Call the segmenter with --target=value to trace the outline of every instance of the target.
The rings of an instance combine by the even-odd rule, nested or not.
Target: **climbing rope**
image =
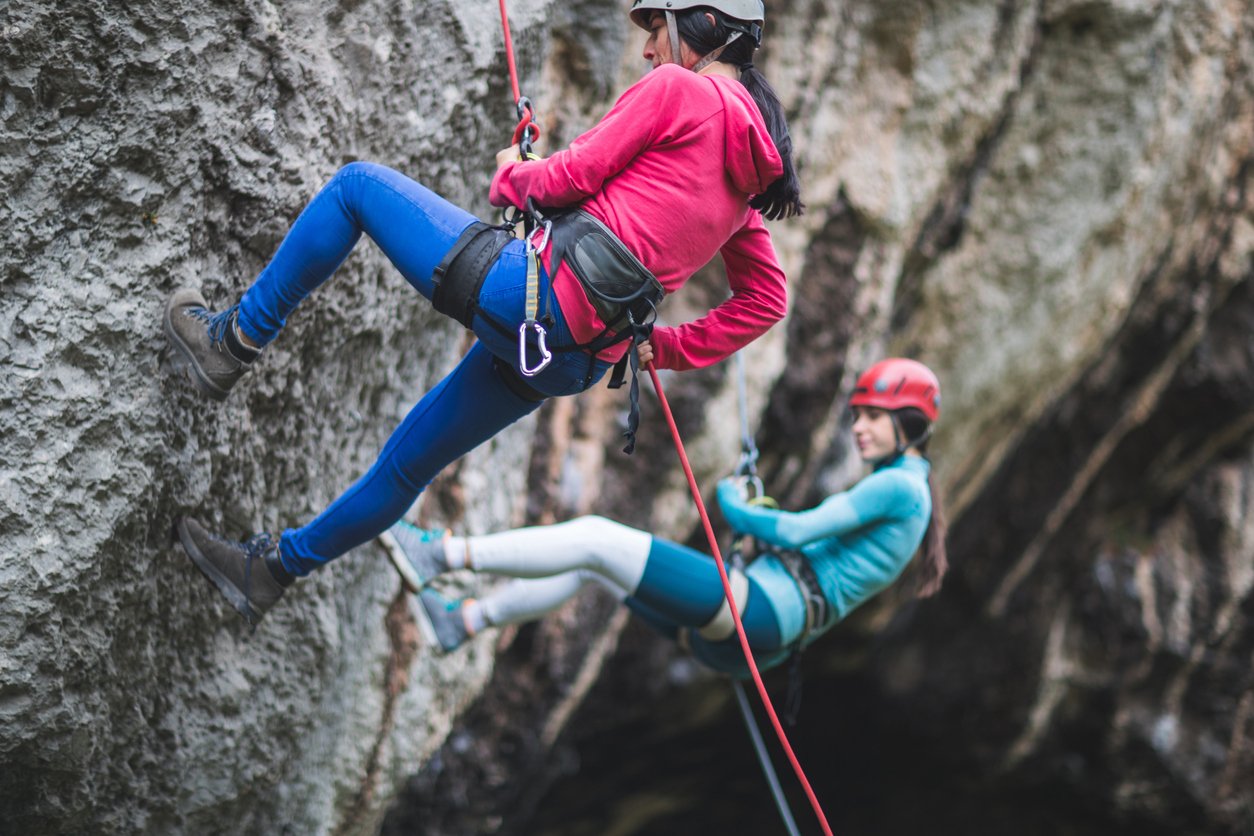
[[[786,828],[790,836],[800,836],[800,834],[772,762],[764,740],[754,718],[751,706],[740,681],[732,678],[732,685],[741,713],[766,779]]]
[[[528,198],[526,211],[504,210],[505,225],[512,230],[519,221],[523,221],[526,245],[527,275],[524,320],[518,328],[518,370],[525,377],[534,377],[546,368],[552,360],[552,355],[547,346],[547,328],[537,319],[540,290],[540,254],[547,245],[552,223],[541,215],[532,201]],[[508,72],[519,121],[513,132],[512,142],[519,147],[520,160],[538,159],[533,150],[533,145],[540,135],[540,128],[534,120],[534,108],[532,102],[521,94],[505,0],[499,0]],[[528,363],[528,339],[534,339],[540,359],[534,366]],[[542,241],[537,244],[533,233],[543,227]]]
[[[759,495],[763,494],[761,482],[757,475],[756,464],[759,456],[759,452],[749,426],[745,364],[742,352],[737,351],[735,356],[741,436],[741,457],[737,467],[737,474],[749,477],[758,488]]]
[[[519,121],[514,130],[512,142],[519,145],[524,159],[531,153],[532,144],[539,138],[541,131],[534,119],[534,107],[529,99],[521,95],[506,5],[506,0],[499,0],[508,70],[515,104]]]
[[[825,836],[832,836],[832,831],[819,802],[790,744],[755,663],[734,597],[726,567],[697,483],[683,445],[677,426],[662,387],[655,367],[651,361],[648,369],[657,395],[696,506],[719,573],[738,637],[747,665],[765,709],[782,747],[819,821]]]

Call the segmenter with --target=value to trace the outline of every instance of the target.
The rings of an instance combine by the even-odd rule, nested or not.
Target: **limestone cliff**
[[[397,791],[415,775],[387,832],[541,832],[535,802],[600,732],[645,710],[663,742],[707,721],[714,682],[680,687],[689,669],[593,595],[539,626],[488,637],[447,659],[419,645],[405,599],[377,549],[365,546],[296,588],[253,635],[169,543],[172,518],[196,510],[232,534],[299,523],[317,511],[368,465],[398,418],[465,348],[463,331],[434,314],[367,242],[298,315],[227,404],[205,404],[163,373],[159,310],[174,286],[198,285],[215,304],[231,300],[262,267],[300,207],[342,163],[369,158],[401,169],[485,218],[489,165],[512,122],[496,4],[487,1],[49,4],[20,0],[0,10],[0,208],[7,234],[0,271],[0,823],[17,832],[377,832]],[[785,506],[803,507],[858,475],[841,432],[851,376],[884,352],[918,355],[941,374],[946,404],[933,452],[950,501],[952,577],[940,597],[919,605],[889,594],[808,654],[807,735],[839,749],[849,718],[813,706],[854,705],[865,728],[887,729],[883,750],[894,774],[950,788],[927,822],[964,812],[967,833],[1006,831],[951,798],[970,792],[1064,791],[1085,814],[1197,833],[1241,832],[1253,816],[1254,346],[1250,271],[1254,10],[1236,0],[959,0],[775,0],[760,62],[789,109],[809,213],[772,229],[791,278],[790,319],[744,352],[764,477]],[[621,395],[600,389],[547,407],[451,469],[412,513],[471,533],[594,510],[683,539],[694,527],[664,429],[646,392],[641,448],[631,460],[617,454]],[[555,144],[577,136],[643,68],[620,2],[515,0],[509,4],[524,80]],[[664,380],[704,484],[729,470],[738,451],[734,377],[727,365]],[[615,793],[584,788],[585,799],[618,798],[640,832],[680,832],[687,795],[630,806],[634,785],[606,776]],[[852,758],[839,758],[819,792],[857,832],[891,832],[892,801],[860,810],[843,792]],[[690,319],[724,292],[712,268],[665,306],[667,320]],[[940,778],[900,767],[921,762],[943,766]]]

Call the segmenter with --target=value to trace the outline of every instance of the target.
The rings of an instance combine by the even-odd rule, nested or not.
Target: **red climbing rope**
[[[500,10],[504,34],[504,41],[509,74],[515,102],[520,99],[520,89],[515,62],[513,45],[509,25],[506,4],[506,0],[499,0]]]
[[[787,736],[777,715],[753,658],[752,652],[735,602],[725,564],[698,486],[686,453],[675,421],[655,367],[651,362],[648,369],[663,412],[665,416],[692,495],[697,508],[720,575],[742,650],[761,699],[779,740],[805,792],[826,836],[832,836],[832,832],[822,808],[788,740]]]
[[[513,132],[513,144],[519,144],[523,138],[524,133],[528,133],[530,142],[534,143],[541,136],[538,124],[533,120],[534,110],[529,100],[522,97],[517,72],[512,39],[509,26],[506,4],[506,0],[499,0],[507,62],[513,96],[520,120]]]

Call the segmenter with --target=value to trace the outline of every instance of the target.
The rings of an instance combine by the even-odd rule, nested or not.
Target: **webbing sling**
[[[545,369],[552,360],[552,354],[547,346],[547,330],[537,319],[539,300],[539,256],[548,245],[552,231],[552,221],[542,218],[529,200],[529,217],[532,222],[527,225],[526,246],[527,277],[525,291],[524,320],[518,330],[518,369],[524,377],[533,377]],[[528,334],[534,334],[541,358],[535,366],[529,366],[527,362]],[[535,236],[531,227],[538,220],[543,236],[539,244],[535,244]]]

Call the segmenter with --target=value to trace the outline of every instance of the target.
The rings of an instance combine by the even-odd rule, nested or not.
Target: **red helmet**
[[[940,385],[936,376],[928,367],[914,360],[902,358],[889,358],[876,363],[859,377],[849,402],[851,406],[867,406],[890,410],[913,407],[919,410],[932,422],[938,420],[940,405]]]

